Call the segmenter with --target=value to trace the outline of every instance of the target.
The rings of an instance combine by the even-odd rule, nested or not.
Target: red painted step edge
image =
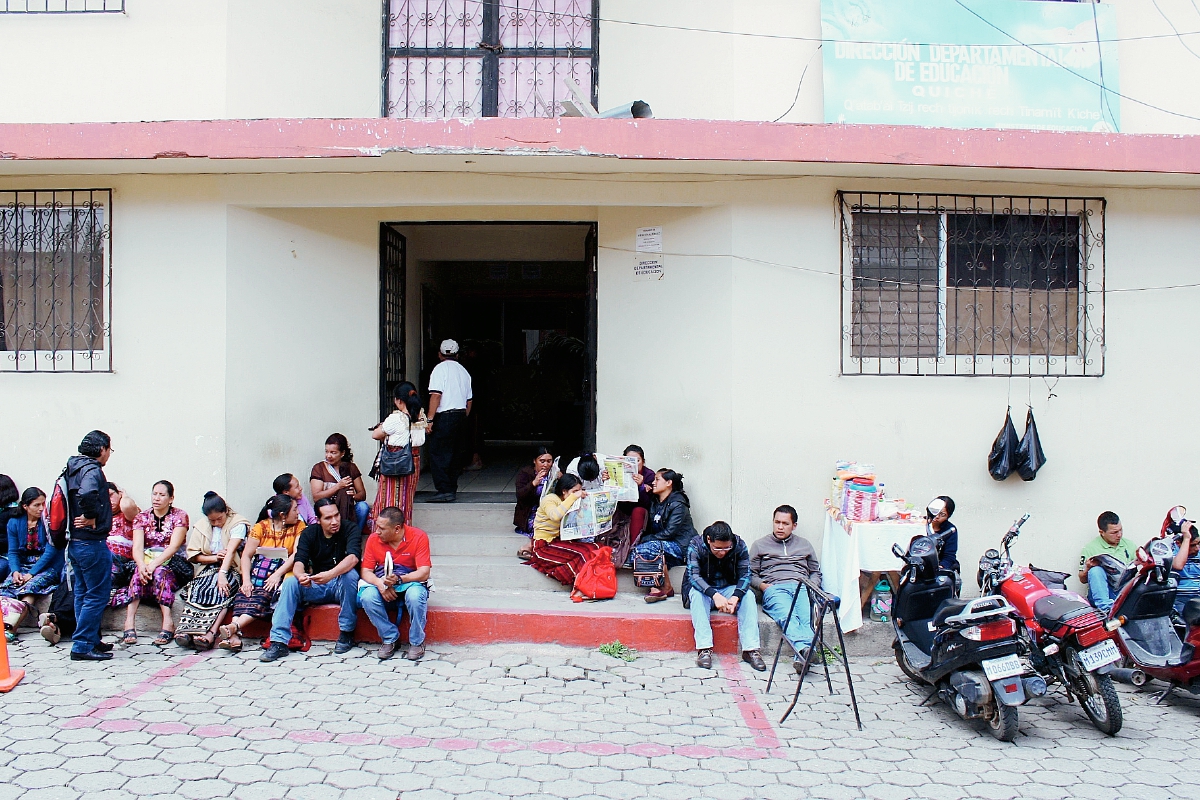
[[[603,611],[602,605],[588,610],[553,612],[475,608],[433,607],[429,609],[426,630],[427,643],[482,644],[501,642],[549,643],[592,648],[616,640],[636,649],[648,651],[690,651],[695,649],[690,617],[686,614],[652,614],[631,616]],[[338,607],[333,604],[307,608],[303,611],[307,633],[315,641],[333,641],[338,637]],[[727,615],[714,615],[712,619],[715,650],[722,653],[738,653],[737,620]],[[377,631],[361,610],[355,634],[357,642],[380,642]],[[249,637],[264,637],[268,631],[270,622],[263,620],[248,625],[244,632]],[[401,624],[402,639],[407,639],[407,624]]]

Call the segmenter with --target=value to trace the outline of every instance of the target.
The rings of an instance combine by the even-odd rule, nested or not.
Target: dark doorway
[[[575,454],[595,445],[595,224],[588,223],[395,223],[386,227],[403,242],[399,248],[409,290],[420,302],[407,304],[409,319],[419,312],[419,337],[408,336],[407,376],[425,390],[442,339],[452,338],[460,343],[460,361],[472,375],[475,400],[463,463],[481,462],[487,471],[486,480],[473,480],[471,471],[465,474],[459,490],[500,494],[510,490],[507,476],[529,460],[534,446],[545,445],[556,454]]]

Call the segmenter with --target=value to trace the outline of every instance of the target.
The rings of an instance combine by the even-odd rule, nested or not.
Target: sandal
[[[198,635],[191,638],[194,649],[201,651],[211,650],[214,646],[215,640],[212,634],[208,634]]]
[[[156,638],[152,640],[152,644],[161,647],[170,643],[174,637],[174,631],[170,631],[163,629]]]
[[[121,644],[128,646],[136,645],[138,641],[136,631],[132,629],[124,630],[122,634]]]
[[[186,649],[194,649],[194,638],[191,634],[181,633],[177,633],[174,637],[175,643],[179,646]]]
[[[232,652],[240,652],[242,648],[242,641],[240,638],[240,630],[236,623],[230,623],[219,628],[219,633],[220,639],[218,648]]]

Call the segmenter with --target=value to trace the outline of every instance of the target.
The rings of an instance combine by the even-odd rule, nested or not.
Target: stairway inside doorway
[[[512,508],[515,503],[515,478],[521,467],[532,461],[532,447],[512,447],[486,446],[480,455],[483,463],[483,469],[464,471],[458,480],[458,503],[508,504],[508,517],[511,521]],[[423,503],[435,494],[431,472],[424,466],[417,486],[416,503]]]

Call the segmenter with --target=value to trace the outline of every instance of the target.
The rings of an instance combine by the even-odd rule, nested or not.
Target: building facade
[[[1033,513],[1018,558],[1070,571],[1101,510],[1117,510],[1136,542],[1150,538],[1169,505],[1187,503],[1198,476],[1187,460],[1197,349],[1191,331],[1200,212],[1200,100],[1178,90],[1200,66],[1187,51],[1200,36],[1174,35],[1147,1],[1115,1],[1120,50],[1121,133],[970,130],[823,123],[819,3],[556,3],[557,14],[586,22],[540,50],[483,23],[455,44],[396,36],[399,1],[385,11],[378,1],[206,3],[124,0],[116,13],[0,13],[0,63],[13,75],[0,104],[0,208],[6,209],[4,342],[0,356],[0,469],[24,485],[49,486],[84,432],[98,426],[115,437],[109,476],[145,501],[152,481],[168,477],[192,513],[210,488],[247,513],[259,507],[275,474],[306,474],[330,431],[346,432],[363,462],[389,381],[426,375],[437,332],[495,312],[486,297],[506,297],[505,313],[545,316],[515,329],[529,355],[554,331],[588,348],[579,392],[535,415],[573,420],[582,443],[606,452],[641,443],[651,465],[684,472],[698,525],[724,518],[749,539],[767,533],[771,508],[787,501],[802,510],[801,531],[819,543],[822,506],[836,459],[873,462],[892,493],[921,505],[938,493],[954,496],[967,568],[1023,512]],[[1019,430],[1031,405],[1049,461],[1033,482],[991,480],[985,458],[1010,406]],[[650,103],[656,119],[559,119],[562,73],[571,73],[600,110],[638,99]],[[459,92],[396,94],[421,69]],[[524,99],[511,85],[544,56],[550,72]],[[1187,2],[1158,2],[1182,32],[1200,30]],[[638,230],[658,228],[662,243],[647,250]]]

